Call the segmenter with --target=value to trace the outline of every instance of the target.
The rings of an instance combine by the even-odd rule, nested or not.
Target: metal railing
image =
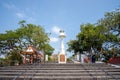
[[[34,67],[32,66],[34,66],[39,63],[37,61],[36,63],[34,63],[31,65],[25,68],[28,68],[26,69],[18,74],[18,75],[13,78],[13,80],[15,80],[19,78],[19,77],[24,75],[24,79],[25,80],[32,80],[33,77],[36,72],[37,74],[37,71],[33,70],[32,74],[26,75],[28,74],[25,75],[26,72],[27,74],[27,70],[28,71]],[[39,65],[40,65],[41,64],[39,64]]]
[[[97,78],[93,77],[93,74],[90,73],[90,69],[88,69],[88,67],[91,68],[92,65],[91,64],[93,63],[88,63],[88,64],[86,64],[86,66],[85,65],[81,64],[84,70],[89,74],[89,76],[93,77],[93,80],[96,80]],[[86,67],[87,66],[87,67]]]
[[[98,67],[100,65],[96,65],[95,63],[90,63],[86,64],[86,66],[82,64],[83,69],[90,75],[88,76],[91,76],[93,80],[97,80],[99,75],[99,79],[100,77],[101,79],[102,80],[103,75],[99,74],[100,69],[101,71],[100,67],[102,66]],[[105,72],[105,76],[106,76],[104,80],[108,80],[106,73]],[[91,73],[90,69],[93,70],[94,74]],[[102,72],[103,72],[103,71],[102,70]]]
[[[105,70],[104,68],[100,67],[98,68],[103,71],[103,73],[104,71],[106,76],[111,76],[114,80],[118,80],[115,76],[111,74],[106,71]],[[108,78],[107,77],[107,79],[108,79]]]

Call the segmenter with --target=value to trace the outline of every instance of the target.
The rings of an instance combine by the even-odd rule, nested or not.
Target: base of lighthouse
[[[66,55],[62,53],[61,52],[58,56],[58,63],[64,64],[65,62],[66,64]]]

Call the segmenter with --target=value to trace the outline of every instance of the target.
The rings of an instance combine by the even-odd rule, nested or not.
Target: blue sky
[[[46,32],[48,32],[52,34],[49,36],[51,40],[50,44],[51,44],[54,49],[55,47],[55,53],[59,53],[58,52],[60,49],[60,41],[58,35],[59,35],[58,33],[60,29],[64,30],[66,34],[65,43],[64,41],[66,50],[67,48],[67,47],[66,43],[70,40],[75,39],[77,34],[80,32],[80,25],[84,23],[84,24],[89,23],[95,23],[101,18],[103,18],[105,13],[108,12],[112,11],[116,8],[120,7],[120,0],[0,0],[0,33],[4,33],[7,30],[14,30],[18,28],[19,28],[18,22],[21,20],[26,20],[27,23],[30,23],[43,26]],[[72,54],[67,52],[68,57],[70,55]]]

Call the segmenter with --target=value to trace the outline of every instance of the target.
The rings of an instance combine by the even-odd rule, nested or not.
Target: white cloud
[[[59,49],[56,49],[56,47],[53,54],[58,54],[59,53]]]
[[[54,37],[50,37],[50,42],[57,42],[58,40],[58,38]]]
[[[60,30],[61,29],[57,26],[53,26],[52,28],[52,32],[55,32],[53,33],[58,34]]]
[[[30,23],[35,21],[35,18],[27,16],[27,15],[21,12],[17,12],[19,13],[16,13],[17,18],[21,19],[25,19],[26,21]]]
[[[25,18],[25,14],[21,13],[16,13],[16,16],[19,18]]]
[[[8,9],[16,9],[16,6],[13,4],[4,3],[3,6]]]
[[[36,19],[32,17],[28,17],[27,20],[29,22],[34,22],[35,20]]]

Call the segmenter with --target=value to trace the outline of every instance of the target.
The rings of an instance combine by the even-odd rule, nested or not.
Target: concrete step
[[[24,76],[21,76],[15,80],[21,80],[25,79],[32,80],[108,80],[113,78],[110,76],[45,76],[47,77],[43,76],[33,76],[35,77],[27,76],[28,77]],[[13,80],[15,76],[0,76],[0,80]],[[115,79],[114,78],[114,80],[115,80]]]
[[[53,72],[51,73],[55,72],[54,73],[58,72],[62,73],[66,72],[71,73],[77,73],[90,72],[104,72],[100,70],[27,70],[27,72],[34,72],[45,73],[49,73]],[[0,73],[6,72],[4,73],[11,72],[9,73],[18,72],[24,72],[26,70],[0,70]],[[115,71],[114,70],[114,72],[115,72]],[[117,71],[116,70],[116,72],[117,72]]]
[[[26,78],[26,79],[39,80],[110,80],[111,79],[115,80],[115,78],[120,80],[120,68],[116,68],[112,66],[104,64],[38,64],[36,65],[28,65],[16,66],[4,67],[0,67],[0,80],[12,80],[19,75],[21,75],[15,80],[22,80]]]
[[[73,70],[77,69],[81,70],[84,69],[88,69],[95,70],[104,69],[107,70],[105,69],[110,70],[115,69],[119,70],[119,68],[107,67],[101,67],[103,68],[99,67],[80,67],[82,66],[76,67],[71,67],[73,66],[69,67],[60,67],[62,66],[57,67],[51,66],[53,67],[48,67],[44,66],[46,67],[42,66],[44,67],[24,67],[26,68],[21,67],[7,68],[3,69],[1,68],[0,70],[6,70],[4,69],[11,70],[24,70],[28,69],[35,70],[48,69],[75,69]]]
[[[86,73],[88,72],[80,73],[66,73],[68,72],[64,73],[33,73],[35,72],[31,73],[26,72],[26,73],[23,74],[26,75],[30,75],[34,74],[34,76],[87,76],[91,75],[102,76],[106,74],[103,72],[95,73],[97,72]],[[15,73],[16,72],[12,73],[8,72],[9,73],[4,73],[0,74],[1,75],[5,75],[9,76],[16,75],[14,76],[21,74],[17,72]]]
[[[24,76],[21,76],[15,80],[24,80],[22,79],[27,80],[120,80],[120,76],[115,77],[118,79],[114,79],[110,76],[45,76],[47,77],[43,76],[33,76],[35,77],[27,76],[28,77]],[[15,76],[0,76],[0,80],[13,80]]]

